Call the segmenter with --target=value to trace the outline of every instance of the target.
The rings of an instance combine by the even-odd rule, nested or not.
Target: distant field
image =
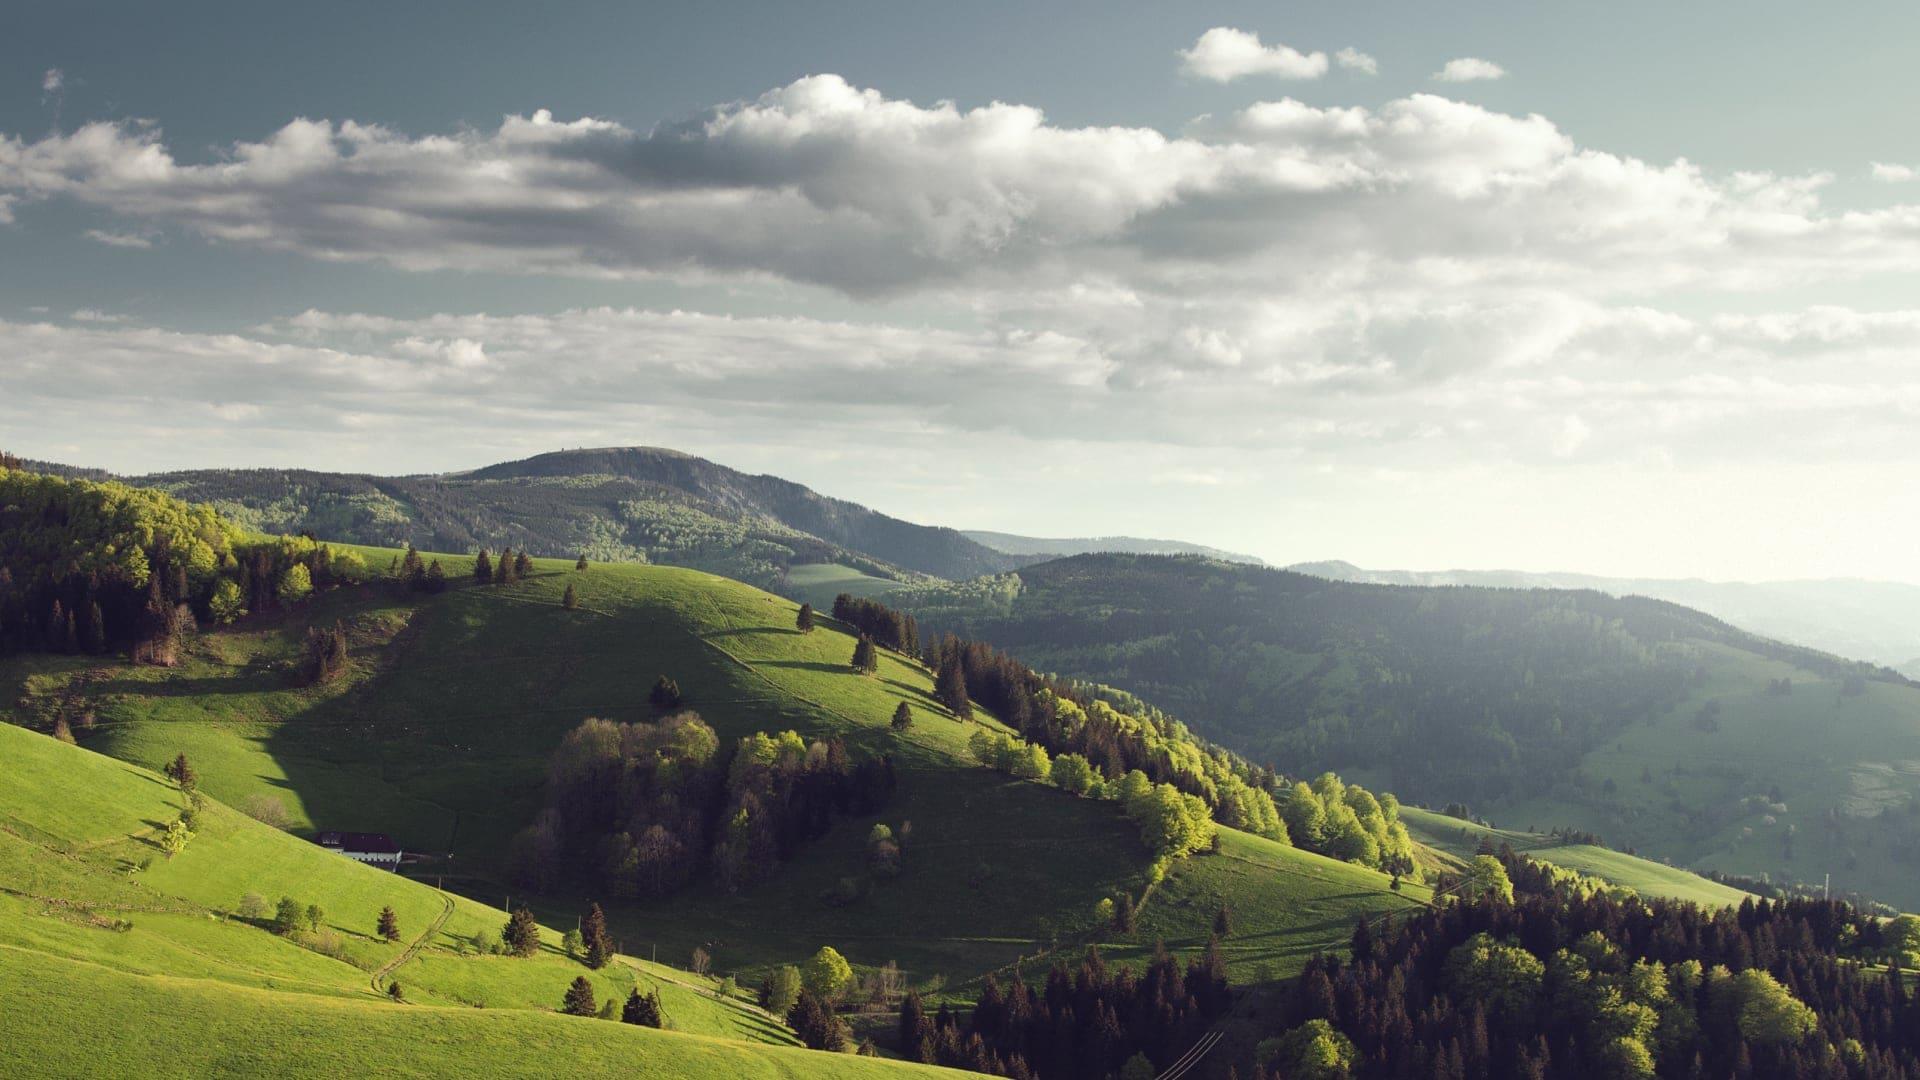
[[[1634,889],[1644,896],[1688,901],[1711,906],[1736,905],[1751,895],[1689,871],[1593,845],[1560,845],[1546,835],[1506,829],[1493,829],[1423,809],[1402,806],[1401,814],[1412,836],[1421,843],[1463,858],[1473,855],[1483,835],[1496,845],[1504,843],[1534,858]]]
[[[836,564],[798,564],[789,568],[786,579],[787,591],[823,611],[830,610],[834,599],[841,593],[870,598],[879,598],[892,591],[905,587],[905,583],[866,574],[858,570]]]

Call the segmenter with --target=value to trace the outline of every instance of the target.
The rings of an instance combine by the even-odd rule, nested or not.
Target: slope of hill
[[[1482,839],[1496,846],[1506,844],[1517,852],[1634,890],[1643,896],[1688,901],[1710,906],[1736,905],[1753,895],[1676,867],[1594,845],[1566,843],[1548,834],[1491,827],[1417,807],[1401,807],[1401,817],[1417,841],[1458,858],[1471,858],[1480,848]]]
[[[691,1076],[933,1075],[932,1071],[898,1064],[847,1060],[798,1049],[790,1032],[712,979],[624,956],[597,972],[560,953],[558,932],[545,929],[543,950],[532,958],[480,955],[467,944],[476,932],[498,932],[506,913],[324,850],[209,800],[196,812],[191,840],[171,858],[156,843],[160,824],[178,819],[188,804],[177,787],[149,772],[13,726],[0,725],[0,752],[10,780],[0,791],[0,989],[0,1073],[23,1076],[436,1074],[552,1075],[556,1061]],[[659,994],[672,1032],[556,1015],[565,987],[584,974],[601,1001],[623,999],[632,987]],[[319,926],[282,936],[247,908],[247,894],[319,906]],[[403,936],[390,943],[374,932],[382,907],[396,911]],[[405,1006],[385,993],[391,981],[403,987]]]
[[[1009,649],[1035,666],[1132,690],[1187,720],[1202,734],[1294,773],[1334,767],[1357,781],[1431,803],[1463,801],[1496,818],[1577,827],[1687,866],[1819,882],[1830,871],[1836,886],[1911,907],[1920,895],[1920,691],[1893,672],[1770,641],[1671,603],[1582,591],[1396,587],[1354,584],[1194,558],[1086,555],[1023,568],[1010,590],[946,587],[897,592],[888,601],[915,611],[928,631],[951,628]]]
[[[1294,564],[1287,569],[1333,580],[1378,584],[1435,586],[1454,585],[1512,588],[1589,589],[1617,596],[1640,595],[1682,604],[1759,634],[1845,656],[1897,668],[1910,675],[1920,675],[1920,586],[1901,582],[1842,579],[1754,582],[1720,582],[1695,579],[1616,578],[1581,574],[1458,570],[1436,571],[1370,570],[1339,561]]]
[[[46,728],[64,709],[84,745],[153,768],[185,751],[211,794],[239,805],[274,800],[298,832],[332,828],[389,831],[451,887],[497,901],[507,840],[539,810],[548,753],[585,716],[640,720],[654,676],[669,672],[721,738],[792,728],[810,737],[839,736],[857,753],[892,753],[899,767],[899,791],[879,815],[844,822],[804,849],[766,884],[734,893],[700,884],[670,898],[610,907],[610,918],[629,951],[682,961],[701,946],[717,970],[751,974],[832,943],[865,971],[896,961],[913,984],[960,993],[985,972],[1085,940],[1098,899],[1146,890],[1151,857],[1113,803],[1083,800],[978,767],[966,749],[970,731],[999,724],[983,713],[963,725],[934,702],[929,672],[888,652],[875,679],[848,670],[854,639],[831,622],[807,636],[793,630],[794,604],[738,583],[679,568],[619,564],[575,572],[571,562],[536,560],[534,576],[515,584],[421,596],[374,585],[334,590],[303,609],[199,636],[176,668],[128,667],[80,657],[24,656],[0,662],[6,717]],[[1253,923],[1268,949],[1289,959],[1250,970],[1261,976],[1287,971],[1336,921],[1405,904],[1372,871],[1329,877],[1316,856],[1283,848],[1266,880],[1320,903],[1267,907],[1273,921]],[[321,689],[296,688],[285,678],[307,626],[344,626],[353,663],[346,677]],[[843,879],[866,880],[866,831],[876,822],[913,823],[901,876],[873,884],[851,905],[831,899]],[[578,913],[587,898],[562,891],[533,902],[550,919]],[[917,722],[902,734],[887,723],[903,701]],[[1210,871],[1211,855],[1177,868],[1172,880]],[[464,580],[471,560],[440,555],[453,580]],[[366,549],[368,564],[384,566],[396,553]],[[579,592],[579,611],[559,603],[568,584]]]
[[[992,549],[1011,555],[1056,558],[1080,554],[1103,553],[1157,554],[1168,555],[1185,554],[1254,565],[1266,565],[1259,557],[1183,541],[1119,536],[1064,538],[1041,538],[981,530],[963,530],[964,535]]]

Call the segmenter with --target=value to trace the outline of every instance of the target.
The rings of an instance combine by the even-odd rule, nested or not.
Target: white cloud
[[[1283,44],[1263,45],[1258,34],[1227,27],[1215,27],[1202,34],[1190,48],[1179,51],[1183,72],[1192,77],[1223,83],[1247,76],[1264,75],[1286,79],[1307,80],[1320,78],[1328,71],[1328,58],[1324,52],[1303,53]]]
[[[62,70],[58,68],[48,68],[43,76],[41,86],[42,94],[50,97],[59,93],[65,85],[65,76]]]
[[[1343,69],[1370,75],[1378,74],[1378,64],[1376,58],[1353,47],[1345,47],[1334,53],[1334,62]]]
[[[73,321],[84,323],[116,323],[125,321],[125,316],[107,313],[91,308],[81,308],[73,311],[69,316]]]
[[[84,235],[89,239],[108,246],[133,249],[150,249],[153,245],[153,237],[147,233],[94,229],[87,229]]]
[[[1879,182],[1898,183],[1910,181],[1920,174],[1915,168],[1902,164],[1874,162],[1871,166],[1871,177]]]
[[[1504,68],[1497,64],[1483,59],[1467,57],[1449,60],[1433,77],[1437,81],[1456,83],[1496,80],[1503,78],[1507,73]]]

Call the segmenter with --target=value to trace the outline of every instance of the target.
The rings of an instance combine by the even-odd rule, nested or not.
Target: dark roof
[[[368,853],[398,853],[400,849],[387,834],[377,833],[326,831],[318,834],[316,841],[320,846],[348,851]]]

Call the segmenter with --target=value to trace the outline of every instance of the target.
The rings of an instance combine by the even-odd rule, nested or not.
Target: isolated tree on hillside
[[[438,560],[434,559],[429,565],[425,574],[423,589],[430,594],[442,593],[446,587],[446,579],[444,571]]]
[[[516,556],[514,562],[514,574],[516,578],[525,578],[531,575],[533,566],[527,551],[523,548]]]
[[[576,976],[565,995],[563,1003],[563,1013],[574,1016],[591,1017],[598,1011],[591,982],[584,976]]]
[[[586,555],[583,552],[578,558],[575,565],[576,571],[584,571],[588,569],[589,565]]]
[[[160,835],[159,842],[164,854],[170,860],[182,852],[193,835],[184,819],[176,819],[168,824]]]
[[[676,681],[664,674],[659,676],[650,693],[649,699],[656,709],[665,711],[677,708],[682,704],[682,693]]]
[[[520,957],[529,957],[535,954],[539,947],[539,928],[533,915],[526,907],[514,909],[502,933],[502,942],[511,954]]]
[[[401,985],[398,981],[393,981],[389,983],[387,992],[391,999],[397,1003],[405,1003],[404,994]]]
[[[799,608],[796,619],[796,628],[803,633],[811,633],[815,626],[815,614],[811,603],[803,603]]]
[[[479,551],[476,557],[473,573],[475,582],[482,585],[491,584],[493,580],[493,567],[488,551],[483,547]]]
[[[310,904],[305,908],[304,917],[311,930],[318,932],[324,920],[324,910],[317,904]]]
[[[284,936],[292,934],[299,926],[304,914],[303,909],[299,903],[291,897],[283,896],[278,902],[271,925],[275,932]]]
[[[569,583],[566,587],[562,600],[562,607],[567,610],[576,610],[579,605],[577,592],[573,584]]]
[[[838,951],[830,946],[822,946],[806,963],[801,970],[803,985],[807,991],[824,1003],[836,1002],[854,980],[850,965]]]
[[[1232,920],[1231,909],[1223,900],[1216,913],[1213,922],[1213,933],[1218,936],[1228,936],[1232,930]]]
[[[955,652],[949,655],[941,666],[936,682],[936,697],[960,719],[971,719],[972,708],[959,655]]]
[[[180,752],[173,761],[165,767],[164,774],[184,791],[193,791],[197,786],[197,776],[184,752]]]
[[[603,968],[612,958],[613,950],[602,908],[598,903],[590,903],[589,910],[582,924],[581,932],[585,953],[584,961],[588,967],[595,969]]]
[[[863,634],[858,641],[851,660],[853,670],[862,674],[874,674],[878,669],[878,660],[877,651],[871,638]]]
[[[391,906],[384,906],[378,918],[377,931],[380,937],[389,942],[399,941],[400,934],[397,915]]]
[[[900,731],[907,731],[911,726],[913,721],[911,709],[907,702],[902,701],[897,706],[890,720],[890,725],[893,730]]]
[[[631,990],[623,1008],[620,1019],[624,1023],[661,1029],[664,1023],[658,995],[652,992],[642,995],[637,986]]]
[[[510,549],[503,549],[494,566],[493,585],[505,585],[514,580],[512,574],[513,562]]]

